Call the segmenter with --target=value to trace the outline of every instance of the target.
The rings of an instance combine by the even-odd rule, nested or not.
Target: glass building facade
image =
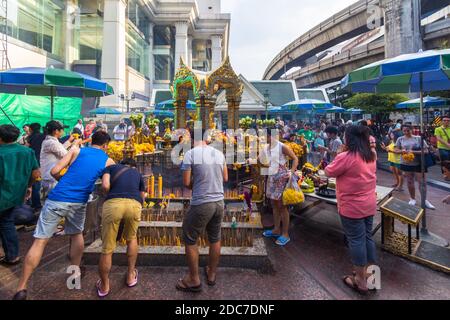
[[[63,18],[65,5],[64,1],[56,0],[8,0],[8,27],[7,34],[11,37],[22,41],[28,44],[52,54],[61,59],[64,55],[65,37],[65,27],[63,24]]]
[[[102,60],[104,17],[104,0],[8,0],[7,30],[0,30],[9,36],[48,53],[49,57],[62,63],[72,64],[75,60],[74,68],[78,65],[94,65],[100,71]],[[175,23],[165,22],[165,25],[154,25],[147,15],[147,9],[142,7],[142,0],[128,0],[126,10],[126,65],[135,70],[148,79],[153,75],[153,80],[164,85],[173,79],[175,72],[175,52],[176,32]],[[211,40],[203,39],[193,39],[192,44],[192,68],[204,71],[210,71],[212,63]],[[150,66],[151,60],[155,64]],[[100,72],[95,72],[98,77]]]
[[[99,65],[101,63],[101,59],[103,40],[103,1],[78,0],[78,11],[75,16],[74,41],[73,45],[77,53],[76,60],[96,60]]]
[[[154,38],[154,46],[153,50],[155,65],[154,64],[155,72],[155,80],[160,81],[170,80],[173,79],[175,70],[174,62],[175,50],[175,28],[170,26],[156,26],[153,28]]]

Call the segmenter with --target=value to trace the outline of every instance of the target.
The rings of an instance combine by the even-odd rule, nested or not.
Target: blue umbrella
[[[356,114],[363,114],[364,111],[362,109],[356,108],[349,108],[351,109],[347,109],[345,112],[345,113]]]
[[[347,110],[344,108],[336,106],[334,106],[331,108],[326,110],[327,113],[343,113]]]
[[[174,112],[169,111],[165,110],[161,110],[155,109],[157,110],[147,112],[144,114],[148,115],[151,114],[155,116],[156,117],[165,117],[174,118],[175,115]]]
[[[321,100],[311,99],[301,99],[299,100],[293,101],[281,106],[281,109],[285,112],[298,112],[302,110],[319,110],[332,108],[333,106],[332,104]]]
[[[432,97],[428,96],[423,98],[423,104],[424,108],[439,107],[443,107],[448,106],[450,105],[450,101],[448,99],[437,97]],[[398,109],[409,109],[420,108],[420,98],[416,99],[415,99],[403,102],[396,105],[397,110]]]
[[[155,108],[158,110],[174,110],[175,108],[175,104],[174,106],[175,100],[167,100],[157,104]],[[195,110],[196,108],[196,103],[190,100],[188,100],[186,104],[186,108],[189,110]]]
[[[90,97],[100,97],[110,95],[114,93],[113,88],[106,83],[90,76],[83,74],[62,69],[28,67],[30,68],[16,68],[0,72],[0,93],[6,93],[23,95],[46,96],[51,97],[51,119],[53,119],[54,97],[75,97],[79,98]]]
[[[89,114],[94,115],[119,115],[123,113],[113,108],[109,108],[103,107],[101,108],[97,108],[89,111]]]
[[[347,110],[345,109],[337,106],[333,106],[333,107],[325,109],[316,109],[316,113],[320,114],[331,113],[341,113]]]
[[[283,113],[283,111],[281,107],[269,107],[268,110],[269,114],[276,114]]]

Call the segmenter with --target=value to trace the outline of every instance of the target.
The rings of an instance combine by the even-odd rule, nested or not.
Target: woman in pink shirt
[[[367,283],[367,267],[376,263],[376,245],[372,238],[373,218],[377,210],[376,191],[376,152],[371,148],[369,128],[364,126],[350,126],[345,132],[345,143],[347,151],[339,154],[335,159],[325,170],[327,176],[336,178],[336,184],[338,208],[344,231],[348,241],[351,258],[354,268],[353,276],[344,276],[343,280],[346,285],[363,294],[368,292]]]

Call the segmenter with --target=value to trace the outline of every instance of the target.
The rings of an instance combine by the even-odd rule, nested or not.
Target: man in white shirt
[[[126,125],[124,120],[122,119],[119,124],[119,125],[116,126],[113,131],[113,137],[115,141],[124,141],[128,130],[127,129],[127,125]]]
[[[77,123],[74,127],[75,128],[79,129],[82,133],[84,132],[84,128],[82,119],[79,119]]]

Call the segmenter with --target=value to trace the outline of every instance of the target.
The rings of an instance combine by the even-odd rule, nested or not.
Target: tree
[[[395,106],[399,103],[406,101],[407,97],[403,95],[399,94],[377,94],[361,93],[353,96],[345,101],[344,104],[346,107],[355,108],[359,108],[372,115],[377,123],[382,123],[388,120],[390,113],[396,111]]]

